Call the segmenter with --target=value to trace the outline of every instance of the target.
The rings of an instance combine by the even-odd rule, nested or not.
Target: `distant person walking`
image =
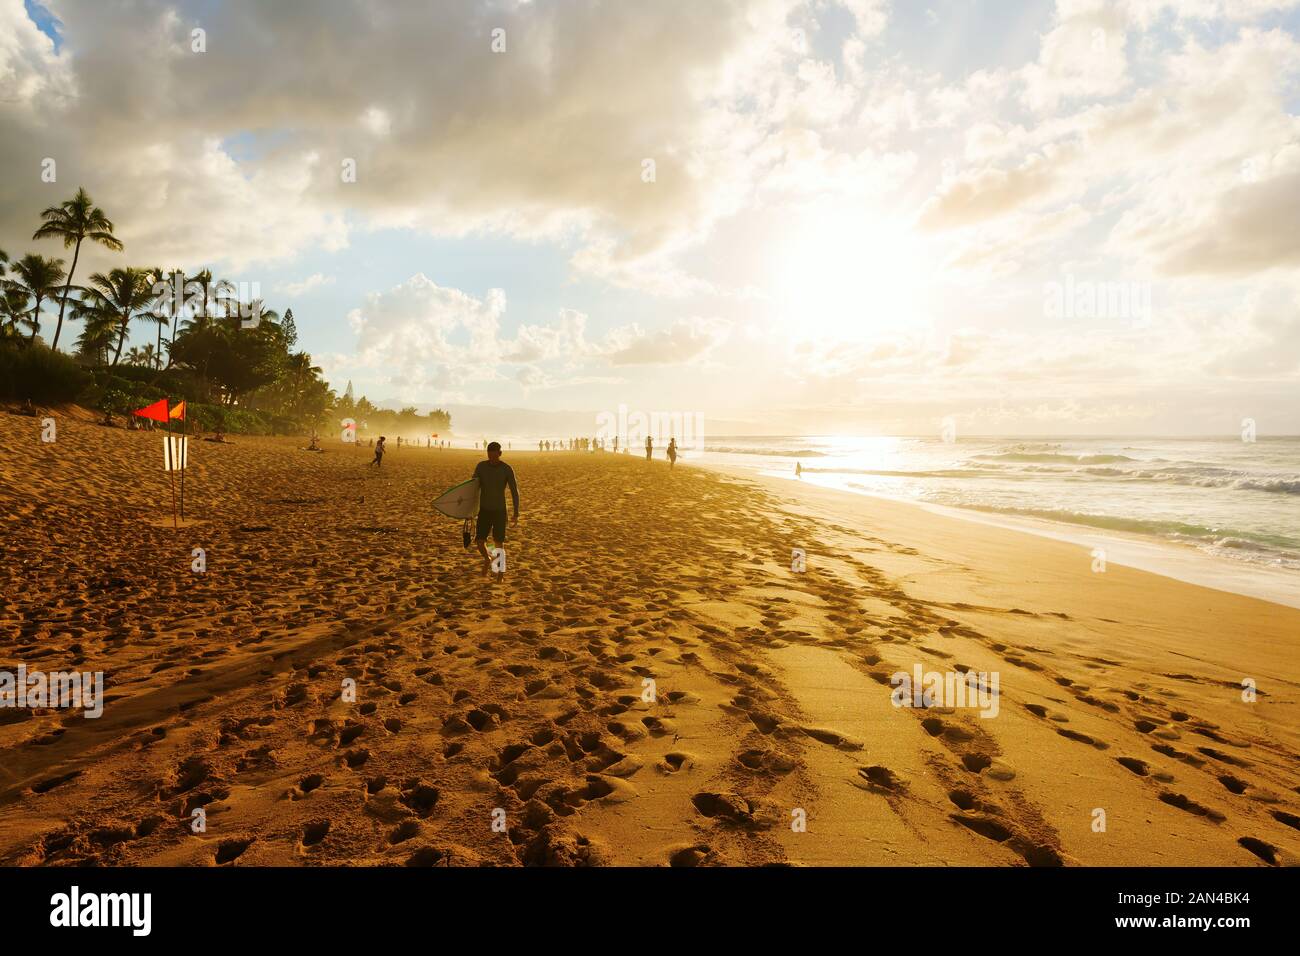
[[[796,462],[796,467],[795,472],[797,478],[801,478],[802,472],[801,464],[798,462]]]
[[[384,436],[380,436],[375,446],[374,453],[374,457],[369,464],[378,467],[382,466],[382,461],[385,451],[385,442],[386,440]]]
[[[646,461],[651,461],[653,452],[653,441],[651,436],[647,435],[645,442],[646,456]]]
[[[669,439],[670,441],[667,450],[667,455],[670,465],[670,471],[674,467],[678,454],[678,450],[675,437]]]
[[[511,493],[513,506],[513,524],[517,524],[519,515],[519,497],[515,475],[511,466],[501,460],[501,445],[494,441],[487,445],[488,460],[479,462],[475,469],[473,477],[479,479],[480,501],[475,537],[477,548],[484,562],[483,569],[485,575],[491,572],[491,561],[486,548],[486,540],[490,531],[497,548],[503,547],[505,541],[507,514],[505,500],[505,491],[508,486]]]

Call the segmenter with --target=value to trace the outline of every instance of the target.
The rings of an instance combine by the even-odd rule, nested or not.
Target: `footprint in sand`
[[[46,779],[38,782],[32,785],[31,790],[34,794],[44,794],[63,784],[80,776],[82,771],[72,771],[67,773]]]
[[[414,820],[407,820],[400,823],[389,832],[387,839],[388,845],[396,845],[418,836],[422,829],[420,823]]]
[[[330,820],[319,820],[308,823],[304,826],[302,835],[300,839],[300,845],[304,848],[316,846],[323,842],[330,830]]]
[[[766,829],[772,825],[772,819],[764,803],[760,801],[753,801],[733,792],[701,792],[692,797],[692,803],[698,812],[706,817],[719,820],[748,829]]]
[[[749,749],[737,755],[736,761],[749,770],[762,773],[782,775],[793,771],[798,765],[798,761],[790,755],[782,751],[774,749]]]
[[[233,838],[220,841],[218,845],[215,856],[215,863],[219,866],[230,864],[243,855],[254,842],[253,838]]]
[[[996,821],[981,817],[977,817],[966,814],[951,814],[951,819],[978,834],[999,843],[1009,840],[1013,835],[1012,831]]]
[[[797,729],[812,738],[841,750],[850,751],[857,751],[865,748],[865,743],[840,731],[830,728],[811,726],[802,726]]]
[[[1239,845],[1272,866],[1280,866],[1277,848],[1261,840],[1251,837],[1242,837],[1237,840]]]
[[[1062,728],[1059,728],[1055,731],[1060,735],[1068,739],[1094,747],[1098,749],[1108,749],[1110,745],[1105,742],[1101,741],[1079,732]]]
[[[697,762],[697,758],[692,754],[682,751],[676,751],[666,754],[656,765],[656,769],[665,774],[671,774],[692,769]]]
[[[906,789],[906,785],[894,772],[883,766],[873,765],[858,768],[856,777],[851,781],[861,789],[892,794],[896,794]]]
[[[1201,816],[1218,823],[1225,821],[1227,817],[1220,812],[1196,803],[1184,795],[1166,791],[1159,795],[1160,801],[1197,816]]]
[[[694,867],[704,865],[708,865],[716,860],[714,852],[707,844],[695,844],[690,846],[669,848],[668,855],[669,865],[673,867]]]
[[[1233,794],[1239,795],[1245,792],[1249,785],[1243,781],[1229,774],[1224,774],[1217,778],[1222,785]]]
[[[1248,762],[1224,753],[1212,748],[1197,748],[1198,752],[1215,760],[1234,766],[1244,768],[1248,768],[1252,765]]]
[[[1143,761],[1139,759],[1130,757],[1117,757],[1117,762],[1138,776],[1144,777],[1148,775],[1148,765]]]

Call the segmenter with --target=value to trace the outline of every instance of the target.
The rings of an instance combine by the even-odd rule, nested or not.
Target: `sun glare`
[[[914,329],[925,322],[925,263],[919,242],[907,224],[884,218],[837,211],[808,216],[779,242],[773,278],[775,302],[780,322],[798,335],[848,340],[875,337],[895,331]]]

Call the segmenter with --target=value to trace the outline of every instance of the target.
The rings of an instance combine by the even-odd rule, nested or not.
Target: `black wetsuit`
[[[495,465],[489,461],[481,461],[475,468],[474,476],[480,482],[480,506],[476,528],[476,540],[485,540],[490,530],[495,541],[502,544],[505,539],[507,516],[505,497],[506,487],[510,488],[515,515],[519,509],[519,498],[515,476],[511,466],[499,460]]]

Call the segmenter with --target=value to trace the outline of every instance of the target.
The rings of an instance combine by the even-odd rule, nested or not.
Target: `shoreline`
[[[689,466],[744,479],[760,481],[766,487],[787,489],[794,496],[797,488],[814,488],[836,495],[886,502],[950,519],[1075,545],[1089,551],[1098,547],[1105,548],[1107,563],[1131,568],[1200,587],[1253,598],[1286,607],[1300,609],[1300,574],[1206,554],[1195,547],[1125,532],[1094,529],[1087,526],[1026,516],[1008,515],[879,495],[804,478],[799,479],[776,472],[722,464],[685,462]]]

